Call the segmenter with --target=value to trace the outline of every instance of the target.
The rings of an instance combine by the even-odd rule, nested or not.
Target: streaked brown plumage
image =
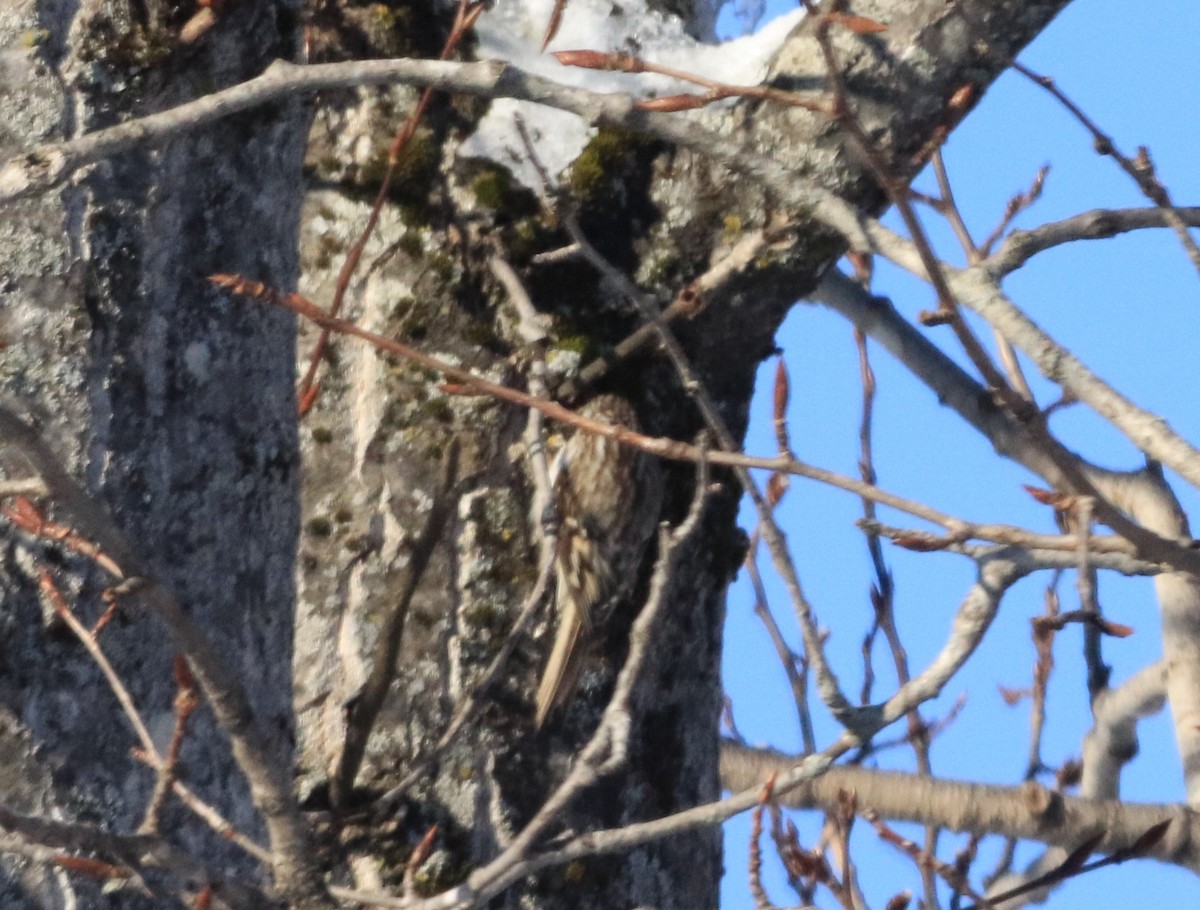
[[[603,436],[577,431],[556,458],[552,481],[560,524],[556,566],[558,623],[554,643],[537,693],[536,722],[540,728],[552,711],[569,701],[577,684],[590,637],[603,626],[617,601],[630,593],[643,552],[657,522],[662,496],[661,471],[655,458]],[[621,397],[609,394],[598,396],[580,408],[580,415],[638,431],[638,421],[632,406]]]

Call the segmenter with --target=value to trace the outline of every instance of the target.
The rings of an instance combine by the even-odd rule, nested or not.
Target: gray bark
[[[283,287],[295,282],[299,171],[305,131],[297,101],[224,121],[214,129],[105,161],[69,188],[5,208],[0,233],[0,292],[5,348],[0,354],[0,388],[33,416],[65,461],[108,508],[148,562],[224,652],[252,695],[258,720],[271,733],[281,762],[291,761],[290,668],[299,464],[294,419],[291,318],[231,301],[206,282],[209,273],[234,270]],[[62,624],[48,619],[37,593],[37,567],[49,565],[78,615],[90,624],[103,608],[97,597],[107,580],[76,557],[56,565],[53,550],[5,524],[0,545],[0,730],[0,800],[10,809],[105,823],[125,832],[137,826],[155,775],[129,755],[134,738],[95,665]],[[240,3],[201,47],[175,45],[165,10],[140,21],[134,7],[115,2],[75,6],[52,3],[8,4],[0,13],[5,122],[0,131],[0,156],[162,109],[251,76],[276,57],[293,54],[296,10],[271,2]],[[172,727],[172,652],[162,627],[129,599],[101,637],[102,646],[123,675],[161,749]],[[184,779],[246,834],[262,835],[225,740],[202,709],[189,730],[182,761]],[[4,907],[94,905],[95,889],[87,880],[18,862],[0,874],[0,902]],[[176,807],[163,825],[181,847],[243,874],[255,867]],[[5,478],[29,476],[28,464],[6,450],[3,465]]]

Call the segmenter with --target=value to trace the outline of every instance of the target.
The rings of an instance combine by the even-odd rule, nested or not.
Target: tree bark
[[[457,514],[420,586],[409,617],[391,700],[369,748],[360,799],[388,788],[427,751],[512,624],[532,583],[536,549],[529,512],[530,487],[519,441],[526,416],[487,400],[447,396],[425,375],[353,340],[341,340],[327,367],[320,400],[305,429],[306,487],[297,675],[302,736],[301,769],[318,806],[323,778],[337,762],[346,708],[364,682],[385,612],[407,578],[406,551],[423,527],[438,459],[451,437],[464,441],[466,456]],[[453,147],[480,111],[476,104],[438,99],[425,119],[353,288],[351,317],[375,332],[404,339],[493,378],[523,387],[528,360],[545,357],[552,372],[582,346],[589,356],[624,337],[635,325],[628,308],[584,263],[530,266],[531,255],[564,246],[568,239],[496,165],[453,159]],[[664,304],[733,245],[729,234],[764,227],[772,213],[789,218],[803,241],[782,255],[764,255],[693,318],[674,326],[727,423],[742,437],[757,364],[772,351],[777,324],[844,249],[843,240],[799,212],[779,212],[778,193],[692,153],[603,128],[581,159],[603,164],[598,182],[586,182],[579,167],[560,175],[591,241]],[[716,797],[722,600],[745,549],[734,522],[740,490],[727,474],[677,575],[660,638],[664,652],[640,687],[628,765],[565,820],[576,832],[654,818]],[[634,598],[566,718],[540,733],[533,729],[530,698],[551,637],[547,623],[492,692],[482,721],[461,735],[407,802],[394,861],[360,880],[395,885],[399,862],[432,822],[442,826],[438,890],[487,859],[528,820],[594,727],[623,652]],[[853,11],[890,24],[882,35],[835,34],[853,102],[883,161],[902,180],[916,173],[934,141],[957,123],[948,100],[967,81],[980,93],[1065,3],[1035,4],[855,3]],[[415,92],[365,90],[321,109],[309,155],[313,184],[305,222],[303,291],[314,300],[328,300],[346,249],[366,218],[372,184],[358,182],[383,155]],[[703,831],[544,875],[536,889],[538,906],[714,906],[721,867],[719,831]],[[753,103],[708,117],[785,167],[872,212],[885,198],[829,117]],[[628,395],[649,433],[691,440],[703,425],[669,366],[651,355],[625,361],[593,390]],[[521,271],[535,305],[555,319],[548,352],[529,352],[515,331],[511,307],[486,265],[492,255],[502,255]],[[820,88],[826,65],[803,23],[778,56],[771,81],[785,88]],[[693,470],[670,467],[664,521],[679,521],[692,491]]]
[[[419,765],[510,629],[533,582],[537,543],[522,436],[527,415],[487,399],[447,394],[437,377],[352,340],[336,340],[322,366],[320,398],[296,431],[290,319],[215,292],[205,277],[227,271],[286,290],[296,281],[296,226],[301,225],[302,293],[323,305],[366,218],[396,128],[416,100],[414,91],[364,89],[322,98],[308,153],[303,217],[299,168],[304,118],[299,103],[278,104],[98,165],[72,188],[9,207],[2,278],[8,346],[0,355],[4,391],[23,402],[245,679],[259,722],[276,737],[280,762],[290,762],[292,608],[295,604],[295,702],[301,794],[314,813],[338,809],[331,869],[346,860],[358,885],[397,885],[412,846],[436,822],[440,840],[414,882],[419,892],[441,891],[493,856],[534,813],[595,725],[624,655],[654,553],[645,553],[638,594],[622,605],[567,714],[538,733],[530,702],[549,642],[548,623],[519,648],[480,716],[431,764],[384,824],[356,827],[355,811]],[[532,255],[564,245],[565,232],[498,166],[453,157],[485,106],[472,100],[437,98],[400,156],[398,177],[350,290],[346,316],[503,382],[523,387],[534,360],[560,378],[637,327],[631,308],[581,260],[532,266]],[[706,301],[703,313],[675,327],[706,388],[736,437],[744,434],[756,365],[771,352],[777,324],[845,248],[841,238],[781,201],[780,190],[658,141],[602,128],[563,182],[587,234],[614,264],[663,302],[727,251],[736,235],[782,219],[801,242],[764,257]],[[5,159],[47,139],[128,119],[253,75],[275,57],[293,56],[294,9],[249,0],[231,5],[200,44],[178,44],[176,11],[110,5],[29,7],[0,22],[0,42],[20,112],[0,142]],[[152,776],[127,757],[130,738],[92,662],[44,616],[36,591],[37,542],[5,531],[0,800],[18,809],[104,819],[122,831],[136,826]],[[716,798],[722,596],[743,555],[734,478],[722,475],[699,534],[687,544],[658,636],[663,652],[637,690],[626,766],[574,804],[564,824],[578,832],[653,818]],[[863,0],[853,11],[889,24],[879,36],[835,31],[835,47],[858,118],[892,174],[908,178],[960,115],[948,103],[969,82],[976,98],[1066,2]],[[542,875],[525,897],[508,891],[507,905],[713,907],[721,868],[719,831],[699,831]],[[707,122],[866,211],[885,203],[855,148],[828,118],[751,103],[709,115]],[[449,27],[437,5],[390,8],[345,3],[314,10],[310,36],[316,60],[376,53],[434,56]],[[391,612],[414,581],[394,683],[352,792],[333,807],[327,789],[355,703]],[[149,617],[126,610],[101,639],[156,731],[170,731],[171,656]],[[649,433],[691,440],[703,425],[671,368],[649,352],[625,361],[592,389],[628,396]],[[189,730],[183,763],[188,780],[245,832],[257,832],[254,814],[223,740],[204,720]],[[521,339],[513,310],[488,266],[498,254],[520,270],[536,307],[553,317],[544,348]],[[7,906],[66,906],[77,885],[62,874],[12,865],[0,891]],[[438,469],[452,444],[462,448],[451,516],[418,580],[411,559],[436,499]],[[826,67],[804,23],[780,52],[771,79],[783,88],[820,87]],[[73,556],[58,571],[73,603],[91,619],[103,580]],[[192,853],[249,868],[180,811],[169,828]],[[679,522],[692,495],[693,470],[670,467],[662,520]],[[23,69],[22,36],[35,36],[40,70]],[[298,519],[296,439],[304,445],[303,519]],[[298,599],[290,576],[299,522]],[[301,365],[316,333],[304,329]]]
[[[66,189],[5,207],[0,232],[0,294],[5,346],[0,355],[0,383],[113,516],[149,564],[223,652],[252,695],[253,709],[285,767],[291,760],[292,720],[290,674],[299,467],[293,386],[293,319],[232,301],[206,281],[215,271],[245,271],[284,288],[295,282],[299,181],[306,122],[300,102],[292,101],[223,121],[211,129],[106,160]],[[49,567],[77,615],[90,625],[104,608],[97,595],[112,582],[79,557],[56,560],[56,550],[4,523],[0,554],[3,608],[0,612],[0,802],[12,810],[107,823],[120,832],[137,828],[155,776],[129,753],[135,738],[95,664],[38,593],[38,568]],[[176,12],[121,3],[8,5],[0,20],[6,117],[0,147],[5,160],[40,143],[97,129],[166,108],[252,76],[274,59],[294,55],[298,11],[284,3],[251,0],[232,5],[222,23],[197,47],[178,43]],[[172,729],[173,654],[162,625],[127,597],[100,642],[121,673],[161,750]],[[246,834],[262,833],[226,740],[203,708],[192,719],[180,764],[188,784]],[[6,907],[97,906],[98,889],[86,879],[44,867],[6,862],[0,878],[0,904]],[[256,866],[176,806],[162,823],[179,846],[233,873],[249,874]],[[5,479],[31,476],[26,461],[8,449],[2,457]]]

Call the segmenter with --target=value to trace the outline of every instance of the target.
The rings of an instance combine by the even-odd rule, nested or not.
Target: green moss
[[[397,23],[397,11],[392,10],[385,3],[377,3],[370,6],[368,11],[375,25],[381,28],[391,29],[396,27]]]
[[[541,209],[533,193],[515,181],[510,170],[494,163],[477,161],[472,164],[474,176],[470,178],[469,186],[479,206],[483,209],[497,213],[499,222],[512,221],[533,215]]]
[[[462,336],[465,341],[480,348],[487,348],[497,343],[500,339],[491,323],[480,319],[474,319],[462,328]]]
[[[420,258],[424,253],[424,245],[419,232],[415,230],[408,229],[397,242],[397,248],[403,253],[414,259]]]
[[[479,630],[494,630],[498,615],[496,608],[491,603],[479,603],[473,607],[464,611],[462,620],[469,626]]]
[[[26,49],[31,49],[39,46],[47,41],[50,36],[50,32],[45,29],[30,29],[23,32],[20,37],[20,46]]]
[[[390,430],[396,431],[406,429],[412,420],[413,414],[410,403],[397,397],[390,401],[381,419],[381,425]]]
[[[364,552],[371,547],[370,538],[364,534],[356,534],[348,537],[342,542],[342,548],[348,552],[355,554]]]
[[[423,10],[418,11],[410,0],[383,0],[383,2],[365,3],[352,2],[340,4],[337,11],[345,31],[354,33],[354,39],[347,41],[344,49],[356,57],[428,57],[431,52],[430,48],[421,46],[416,42],[428,39],[429,22],[418,20],[429,13]]]
[[[404,295],[397,299],[392,308],[391,318],[394,320],[401,320],[407,317],[415,308],[417,301],[412,295]]]
[[[335,259],[346,249],[343,241],[330,233],[323,233],[317,238],[314,265],[320,269],[329,269]]]
[[[438,175],[440,152],[438,144],[428,132],[418,130],[397,153],[395,169],[388,193],[394,201],[406,208],[409,220],[420,220],[429,203],[432,187]],[[366,187],[379,187],[390,167],[391,137],[382,132],[373,154],[360,168],[357,180]]]
[[[578,354],[585,359],[590,359],[599,355],[599,348],[594,339],[584,334],[569,334],[558,338],[554,347],[560,350]]]
[[[602,127],[587,144],[572,165],[569,182],[572,189],[581,202],[588,203],[598,202],[611,194],[614,182],[626,171],[633,167],[635,154],[646,146],[648,140],[635,132],[614,127]]]
[[[539,218],[534,217],[521,219],[512,228],[509,235],[508,250],[513,259],[523,262],[542,250],[545,245],[544,237],[546,232]]]
[[[333,435],[332,431],[325,427],[314,427],[311,433],[311,437],[314,443],[324,445],[333,441]]]
[[[411,620],[421,629],[430,629],[442,621],[442,613],[420,604],[415,604],[412,609],[410,616]]]
[[[639,275],[645,283],[656,286],[671,284],[679,277],[678,272],[681,261],[679,251],[672,245],[666,242],[659,251],[651,254],[641,268]]]
[[[472,190],[478,203],[485,208],[495,210],[506,208],[512,191],[512,179],[511,174],[507,169],[497,166],[489,166],[475,178],[471,185]]]
[[[471,870],[468,865],[448,862],[428,862],[418,870],[412,878],[415,892],[421,897],[432,897],[450,889],[466,879]]]
[[[317,176],[325,179],[334,179],[341,175],[343,168],[343,163],[338,157],[331,155],[326,155],[319,159],[315,165],[315,169]],[[331,214],[324,217],[330,218],[335,217]]]

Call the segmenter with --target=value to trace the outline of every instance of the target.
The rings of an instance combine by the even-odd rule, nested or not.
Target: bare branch
[[[1168,227],[1168,214],[1161,208],[1141,208],[1137,209],[1105,210],[1097,209],[1027,230],[1017,230],[1008,235],[1000,246],[982,263],[990,273],[999,278],[1014,272],[1037,254],[1062,245],[1082,240],[1106,239],[1136,230]],[[1200,207],[1175,208],[1174,212],[1188,227],[1200,227]]]
[[[933,822],[947,829],[963,832],[995,833],[1072,849],[1098,831],[1105,833],[1096,849],[1111,853],[1136,842],[1149,828],[1167,819],[1173,819],[1169,834],[1147,856],[1200,872],[1200,840],[1200,816],[1183,806],[1128,803],[1067,797],[1030,782],[1013,788],[923,777],[911,774],[839,766],[779,797],[782,804],[795,808],[833,809],[841,791],[856,792],[860,806],[872,808],[884,818],[922,823]],[[781,753],[724,742],[722,746],[722,780],[728,786],[742,788],[792,767],[795,759]]]

